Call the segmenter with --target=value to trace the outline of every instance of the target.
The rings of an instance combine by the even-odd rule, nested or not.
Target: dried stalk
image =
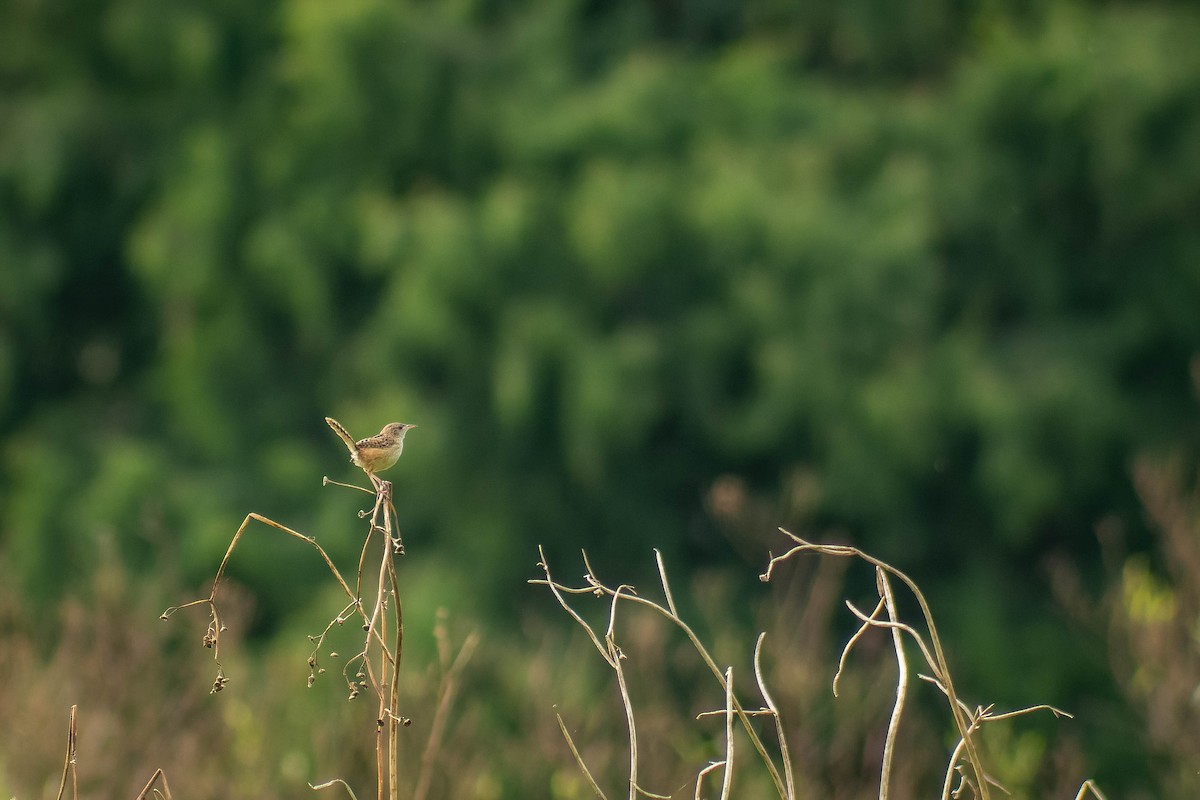
[[[394,556],[403,553],[395,521],[396,515],[389,482],[373,478],[374,504],[370,512],[360,512],[358,517],[370,520],[359,558],[354,588],[347,582],[329,556],[316,540],[259,514],[248,514],[235,533],[219,566],[209,596],[169,608],[160,617],[167,620],[177,611],[199,605],[208,606],[209,623],[203,643],[213,651],[218,672],[211,691],[220,692],[228,682],[220,658],[220,637],[225,628],[218,602],[218,595],[227,566],[238,543],[252,521],[259,522],[309,544],[316,550],[349,600],[318,636],[309,636],[315,647],[308,657],[310,687],[324,670],[319,665],[320,651],[332,626],[343,624],[352,612],[360,617],[365,635],[362,650],[346,660],[343,675],[350,689],[350,699],[354,699],[361,688],[370,685],[379,703],[376,737],[377,793],[378,800],[399,799],[398,729],[411,723],[398,713],[399,674],[403,644],[403,616]],[[369,614],[363,601],[363,580],[371,539],[375,533],[381,534],[382,551],[373,602]],[[323,485],[333,484],[373,494],[368,489],[325,479]],[[313,788],[326,788],[339,782],[350,791],[343,781],[336,779]],[[360,670],[352,676],[350,671],[356,663]]]

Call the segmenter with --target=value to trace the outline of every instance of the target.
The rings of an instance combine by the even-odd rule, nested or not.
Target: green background
[[[1164,598],[1172,623],[1194,631],[1196,591],[1135,479],[1138,464],[1170,463],[1182,497],[1200,448],[1200,15],[1192,3],[790,2],[497,2],[12,0],[0,6],[0,572],[26,636],[46,651],[58,637],[58,604],[92,596],[103,569],[167,602],[205,585],[244,515],[252,510],[316,536],[344,563],[358,554],[357,498],[320,480],[354,480],[342,446],[321,420],[331,414],[361,438],[394,420],[419,424],[394,470],[415,643],[432,630],[432,608],[444,605],[490,632],[557,613],[545,593],[528,586],[540,543],[566,576],[583,547],[612,582],[653,583],[653,546],[683,575],[727,575],[734,598],[751,598],[780,524],[811,538],[850,542],[892,562],[926,587],[972,694],[1011,706],[1047,702],[1080,711],[1088,766],[1120,796],[1190,796],[1196,766],[1161,740],[1143,688],[1110,663],[1114,626],[1071,615],[1062,576],[1070,572],[1085,603],[1118,614],[1140,590]],[[242,545],[230,574],[254,595],[251,650],[310,626],[324,569],[309,549],[263,533]],[[1180,664],[1196,662],[1196,640],[1183,636]],[[1195,705],[1171,710],[1196,727]]]

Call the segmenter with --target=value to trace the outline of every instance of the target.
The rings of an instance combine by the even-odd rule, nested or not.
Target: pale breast
[[[401,455],[402,445],[398,445],[390,448],[382,448],[360,447],[351,459],[357,466],[372,472],[378,472],[389,468],[395,464]]]

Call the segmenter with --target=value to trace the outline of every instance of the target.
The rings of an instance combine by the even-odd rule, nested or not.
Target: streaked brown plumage
[[[374,480],[375,474],[394,465],[402,453],[405,435],[408,430],[417,427],[413,424],[401,423],[391,423],[385,426],[379,434],[355,442],[346,429],[334,419],[326,417],[325,421],[343,441],[350,451],[352,463],[361,468]]]

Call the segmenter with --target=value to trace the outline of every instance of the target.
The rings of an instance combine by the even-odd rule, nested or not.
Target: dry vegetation
[[[613,797],[990,797],[1003,784],[1017,796],[1100,797],[1069,727],[1047,744],[1021,736],[1014,716],[1050,706],[1007,711],[980,704],[952,679],[953,643],[943,642],[921,592],[902,572],[853,548],[794,540],[791,550],[771,559],[763,578],[772,582],[756,639],[727,612],[732,601],[719,579],[698,575],[679,598],[659,557],[660,586],[651,595],[601,580],[587,563],[582,586],[556,581],[543,555],[539,580],[578,625],[574,634],[531,619],[504,635],[479,635],[438,618],[434,659],[422,665],[404,662],[395,523],[389,495],[377,494],[354,580],[346,580],[314,539],[254,514],[237,530],[208,597],[186,604],[210,611],[204,639],[218,659],[214,692],[235,680],[218,698],[197,690],[208,667],[180,637],[191,625],[151,625],[142,611],[156,602],[108,560],[83,600],[70,600],[47,622],[3,596],[0,713],[8,732],[0,789],[18,799],[171,797],[167,777],[185,797],[295,797],[307,784],[327,792],[394,798]],[[1114,670],[1132,705],[1142,710],[1150,740],[1174,770],[1163,778],[1174,797],[1193,791],[1197,742],[1190,693],[1200,677],[1188,626],[1200,612],[1200,491],[1178,462],[1142,461],[1135,470],[1140,495],[1162,538],[1164,576],[1102,531],[1113,587],[1098,604],[1087,597],[1069,564],[1055,564],[1049,574],[1064,606],[1082,622],[1106,631]],[[324,558],[345,601],[327,625],[293,650],[249,658],[239,636],[251,607],[250,593],[221,578],[241,536],[250,532],[298,537]],[[844,601],[861,626],[840,651],[833,639],[848,565],[873,567],[879,595],[868,604]],[[895,592],[910,592],[923,612],[916,620],[901,618]],[[353,704],[329,691],[326,670],[343,675]],[[307,658],[311,692],[304,692],[300,667]],[[347,658],[336,649],[356,640],[358,653]]]

